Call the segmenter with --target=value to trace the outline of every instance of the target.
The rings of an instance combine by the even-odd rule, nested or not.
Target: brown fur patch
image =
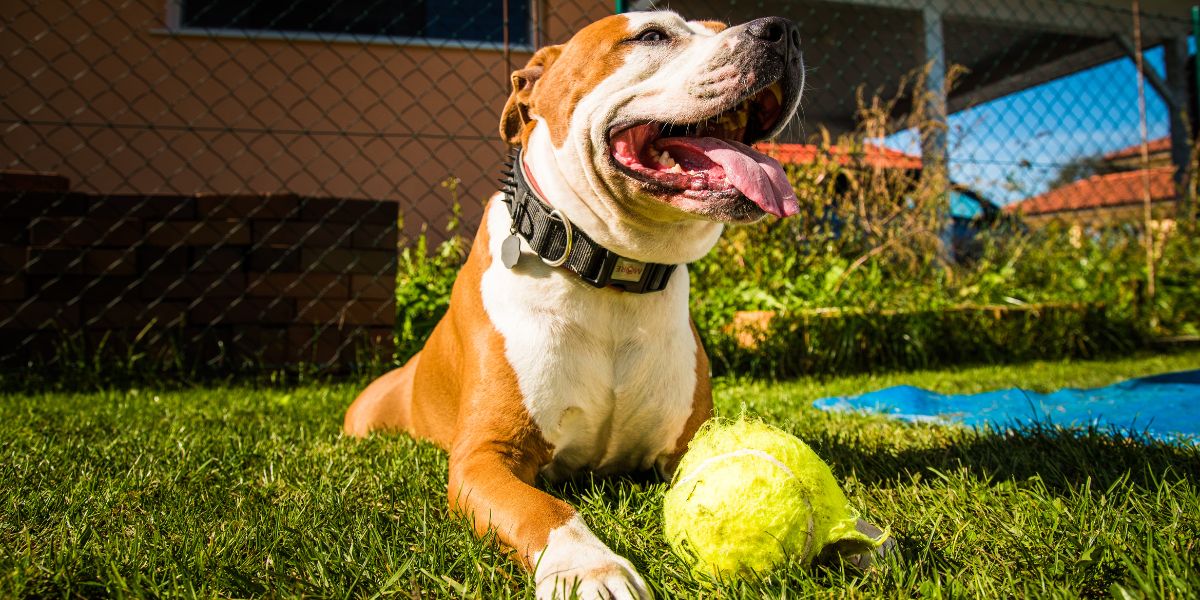
[[[676,441],[674,450],[666,466],[668,476],[673,472],[684,455],[691,440],[702,425],[711,418],[713,406],[710,373],[710,364],[693,321],[691,327],[696,346],[696,385],[694,390],[692,412],[685,423],[683,431]]]
[[[534,554],[545,547],[549,532],[570,520],[576,513],[568,504],[533,487],[537,473],[551,460],[553,450],[527,412],[516,376],[506,359],[504,339],[488,319],[483,304],[481,285],[483,274],[493,261],[488,247],[489,237],[486,219],[477,234],[468,259],[454,285],[449,309],[416,359],[371,384],[350,409],[349,414],[378,415],[381,420],[357,424],[360,431],[402,427],[416,437],[432,440],[450,453],[449,502],[451,508],[469,516],[480,535],[493,528],[504,543],[515,550],[520,561],[531,568]],[[406,380],[404,370],[415,369],[409,386],[394,385]],[[375,410],[358,409],[360,402],[369,403]]]
[[[719,21],[708,20],[696,22],[700,25],[708,29],[714,33],[718,33],[729,27],[728,25]]]
[[[567,136],[571,118],[579,101],[624,64],[630,46],[620,44],[629,36],[628,19],[621,15],[612,15],[585,27],[563,46],[561,53],[551,66],[547,68],[534,88],[531,104],[531,111],[544,119],[554,145],[561,146]]]

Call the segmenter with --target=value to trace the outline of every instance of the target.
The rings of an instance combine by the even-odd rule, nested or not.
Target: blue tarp
[[[905,421],[956,422],[971,426],[991,425],[1003,427],[1018,424],[1037,423],[1076,427],[1116,428],[1129,432],[1143,432],[1160,439],[1200,438],[1200,369],[1128,380],[1105,387],[1090,389],[1065,389],[1045,394],[1012,388],[975,394],[945,395],[911,386],[896,386],[856,396],[823,398],[813,404],[823,410],[880,412]]]

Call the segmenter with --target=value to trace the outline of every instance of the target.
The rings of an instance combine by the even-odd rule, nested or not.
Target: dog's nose
[[[780,17],[765,17],[746,23],[746,33],[771,47],[784,56],[798,53],[800,49],[800,37],[798,29],[790,20]]]

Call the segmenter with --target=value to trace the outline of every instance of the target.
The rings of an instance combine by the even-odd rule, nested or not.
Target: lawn
[[[204,388],[170,391],[147,388],[84,394],[7,395],[0,399],[0,596],[279,596],[528,597],[530,580],[494,543],[473,539],[462,521],[449,515],[445,503],[446,455],[403,436],[378,436],[362,442],[339,435],[341,416],[358,386],[337,383],[288,389]],[[795,568],[756,581],[701,583],[691,576],[662,540],[660,512],[664,483],[643,478],[581,479],[551,487],[579,507],[598,535],[634,562],[660,597],[929,596],[1004,597],[1049,596],[1196,597],[1200,582],[1200,448],[1111,435],[1103,431],[1065,432],[1036,426],[1018,431],[980,432],[953,427],[902,424],[871,416],[821,413],[810,407],[812,399],[909,382],[949,393],[1018,385],[1044,390],[1102,385],[1127,377],[1200,367],[1200,351],[1108,361],[1049,363],[775,383],[723,380],[716,385],[718,410],[723,415],[757,414],[802,436],[831,464],[855,507],[897,535],[901,551],[894,561],[869,574]]]

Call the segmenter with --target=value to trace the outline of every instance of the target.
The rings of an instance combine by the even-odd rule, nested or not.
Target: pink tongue
[[[766,212],[779,217],[794,215],[798,212],[798,201],[781,165],[774,159],[738,142],[722,140],[710,137],[693,138],[687,137],[672,137],[658,140],[656,144],[660,149],[668,150],[677,158],[700,155],[722,167],[727,181]]]

